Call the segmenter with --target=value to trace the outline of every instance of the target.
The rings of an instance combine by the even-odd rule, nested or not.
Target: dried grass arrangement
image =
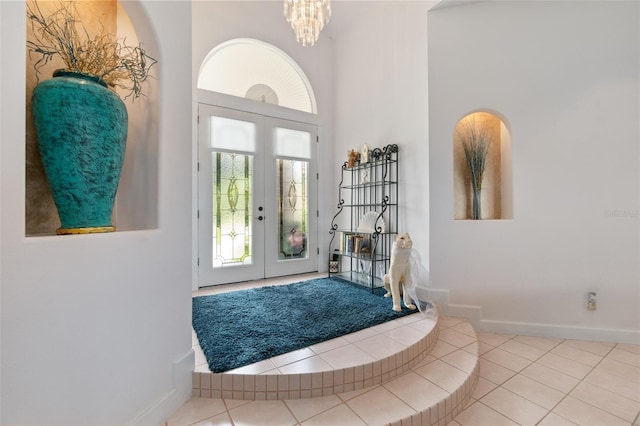
[[[135,46],[128,45],[125,39],[101,31],[92,38],[82,25],[73,0],[61,0],[53,13],[45,15],[37,1],[27,7],[27,18],[33,29],[35,41],[27,41],[29,53],[40,56],[34,65],[38,77],[39,69],[54,57],[59,56],[65,64],[66,70],[96,76],[101,79],[111,88],[119,87],[126,92],[125,99],[131,96],[135,99],[143,95],[143,84],[150,76],[150,69],[157,61],[148,55],[141,45]]]
[[[495,136],[492,130],[482,119],[476,120],[475,114],[461,122],[456,131],[458,139],[462,144],[469,173],[470,181],[473,193],[472,219],[476,220],[481,219],[481,192],[484,172],[486,167],[486,162],[490,145]]]

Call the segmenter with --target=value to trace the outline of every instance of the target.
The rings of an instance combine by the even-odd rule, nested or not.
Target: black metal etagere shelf
[[[332,220],[330,232],[331,236],[329,247],[329,276],[336,276],[351,282],[375,289],[383,286],[383,277],[389,268],[392,244],[398,228],[398,146],[393,144],[371,150],[369,160],[349,168],[346,161],[341,168],[342,177],[338,186],[339,194],[338,210]]]

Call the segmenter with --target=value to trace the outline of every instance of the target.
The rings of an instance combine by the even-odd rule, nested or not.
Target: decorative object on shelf
[[[348,158],[347,163],[346,163],[348,168],[351,168],[356,166],[360,159],[360,153],[359,153],[353,149],[348,151]]]
[[[358,228],[358,232],[365,233],[372,233],[376,232],[380,233],[385,232],[385,223],[384,219],[381,214],[374,211],[369,211],[364,214],[360,219]]]
[[[476,121],[475,116],[471,115],[470,117],[462,121],[456,129],[457,138],[461,141],[465,155],[469,173],[473,199],[472,210],[472,219],[477,220],[482,219],[481,208],[481,193],[483,177],[490,145],[494,137],[494,135],[490,128],[481,121]]]
[[[367,169],[363,169],[360,176],[360,184],[366,184],[370,183],[369,170]]]
[[[36,0],[27,10],[27,18],[33,29],[35,39],[27,42],[29,53],[40,57],[33,65],[39,78],[39,68],[58,55],[65,64],[66,69],[55,71],[52,79],[39,82],[32,95],[32,109],[40,153],[61,222],[57,234],[77,234],[115,231],[111,217],[124,157],[128,122],[127,110],[122,100],[112,89],[118,87],[127,92],[125,99],[130,96],[135,99],[143,95],[143,83],[150,77],[150,68],[157,62],[140,46],[132,47],[110,34],[101,33],[92,38],[82,26],[73,1],[60,1],[58,9],[48,15],[44,14]]]
[[[330,0],[284,0],[284,14],[295,33],[297,42],[305,46],[313,46],[318,39],[321,31],[329,21],[331,16],[331,7]]]
[[[370,147],[366,143],[362,145],[361,150],[361,163],[368,163],[369,161]]]

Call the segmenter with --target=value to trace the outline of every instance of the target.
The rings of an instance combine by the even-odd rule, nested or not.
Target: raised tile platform
[[[447,425],[468,403],[478,381],[479,371],[477,338],[470,324],[465,319],[427,318],[420,314],[415,314],[345,337],[350,344],[364,348],[370,343],[381,342],[383,338],[398,339],[406,344],[388,354],[379,344],[370,348],[375,360],[333,368],[313,367],[327,363],[299,361],[299,372],[283,373],[292,369],[290,365],[256,374],[242,373],[252,369],[240,369],[225,373],[193,372],[193,403],[203,405],[210,399],[210,405],[219,407],[221,418],[237,418],[259,409],[262,414],[260,420],[269,423],[270,411],[285,416],[297,412],[290,407],[303,407],[327,404],[331,407],[319,417],[326,416],[328,422],[343,421],[349,423],[348,419],[354,416],[367,424],[412,425]],[[384,401],[389,398],[398,399],[402,402],[396,406]],[[321,360],[324,352],[317,349],[308,360],[316,356]],[[302,423],[303,419],[295,417],[293,424]],[[280,410],[283,406],[289,407],[289,413]],[[176,419],[168,425],[181,424]],[[324,359],[330,360],[327,351]],[[278,423],[286,421],[273,418]]]

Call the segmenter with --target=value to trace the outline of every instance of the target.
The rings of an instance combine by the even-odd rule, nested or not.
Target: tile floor
[[[478,385],[467,407],[447,426],[498,425],[523,425],[560,426],[568,425],[601,426],[627,425],[640,426],[640,345],[621,344],[486,333],[478,332],[477,350],[480,357],[480,377]],[[304,400],[272,401],[247,401],[201,398],[192,398],[168,420],[168,425],[245,425],[250,426],[271,425],[374,425],[384,423],[385,411],[397,410],[398,406],[385,399],[392,395],[397,403],[410,406],[412,401],[399,399],[393,392],[393,386],[400,385],[402,377],[384,386],[389,392],[363,390],[327,397]],[[464,334],[468,324],[463,318],[441,317],[440,340],[425,363],[442,362],[442,358],[458,353],[469,336]],[[195,291],[193,296],[265,285],[284,284],[318,276],[308,275],[285,279],[243,283]],[[383,407],[379,420],[369,415],[377,407]],[[197,359],[199,371],[205,371],[206,365],[203,359]],[[363,410],[351,409],[357,404]],[[267,364],[265,372],[272,367]],[[196,340],[193,348],[198,349]]]

